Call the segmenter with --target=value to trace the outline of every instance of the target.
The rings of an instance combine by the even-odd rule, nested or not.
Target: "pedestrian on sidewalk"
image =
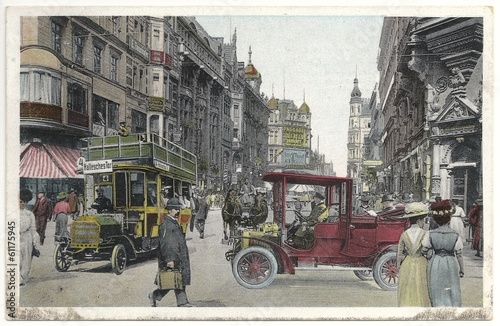
[[[204,194],[200,193],[198,196],[198,210],[195,216],[195,226],[198,231],[200,235],[201,240],[202,239],[204,238],[204,234],[205,224],[208,214],[209,208]]]
[[[473,234],[472,249],[476,250],[476,256],[481,258],[482,244],[482,228],[483,220],[482,222],[483,214],[483,201],[480,196],[474,203],[468,216],[470,224],[473,228]]]
[[[401,236],[398,247],[397,264],[399,270],[398,279],[398,306],[409,306],[428,307],[431,305],[428,292],[427,273],[428,263],[426,258],[422,252],[422,242],[427,233],[423,228],[428,212],[428,206],[420,202],[415,202],[407,205],[405,209],[405,218],[409,218],[410,226]]]
[[[25,285],[29,280],[34,248],[38,250],[38,243],[39,236],[36,230],[36,225],[35,216],[31,211],[26,208],[26,204],[32,199],[33,195],[28,189],[21,189],[20,194],[20,201],[19,205],[20,211],[20,218],[19,222],[20,230],[20,260],[19,264],[20,272],[20,286]]]
[[[466,216],[464,211],[460,205],[459,204],[458,200],[454,199],[456,200],[453,200],[453,210],[454,212],[451,218],[450,223],[450,228],[457,232],[461,238],[462,242],[466,242],[466,234],[464,224],[464,219]]]
[[[45,234],[47,223],[52,217],[52,205],[50,199],[47,198],[44,191],[41,190],[37,192],[37,199],[33,207],[33,214],[35,215],[36,223],[36,230],[39,235],[40,241],[40,245],[44,246]]]
[[[67,241],[70,237],[68,230],[68,219],[70,215],[70,211],[71,209],[69,204],[67,201],[67,194],[64,192],[60,192],[56,197],[58,201],[54,207],[53,214],[54,212],[54,219],[56,223],[55,232],[54,236],[55,242],[63,242]]]
[[[428,264],[428,279],[429,295],[432,307],[447,306],[456,307],[460,307],[462,303],[461,296],[460,280],[464,275],[464,266],[462,254],[463,244],[458,234],[449,227],[452,213],[452,205],[448,199],[433,203],[430,207],[433,218],[439,227],[429,231],[422,241],[423,249],[423,253],[430,253],[430,248],[433,252]]]
[[[168,200],[166,207],[169,212],[167,216],[160,226],[160,246],[158,252],[158,272],[154,283],[158,285],[159,270],[175,269],[179,270],[182,276],[182,280],[183,284],[182,288],[174,290],[178,307],[192,307],[187,298],[186,291],[186,285],[190,285],[191,278],[189,252],[183,232],[180,225],[177,221],[182,205],[177,198],[172,198]],[[156,307],[157,301],[159,301],[171,290],[158,288],[148,295],[151,307]]]

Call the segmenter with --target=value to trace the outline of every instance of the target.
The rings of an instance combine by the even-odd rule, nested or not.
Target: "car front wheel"
[[[249,247],[240,251],[233,260],[232,267],[233,274],[237,282],[244,287],[251,289],[257,289],[265,287],[272,283],[277,273],[278,267],[276,259],[272,252],[267,249],[260,247]]]

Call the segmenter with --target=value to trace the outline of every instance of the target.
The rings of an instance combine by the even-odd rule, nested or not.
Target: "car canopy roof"
[[[262,178],[263,181],[272,182],[277,182],[282,181],[285,177],[287,184],[303,184],[325,186],[335,184],[342,182],[349,182],[353,179],[345,177],[327,176],[310,174],[282,172],[270,172],[265,174]]]

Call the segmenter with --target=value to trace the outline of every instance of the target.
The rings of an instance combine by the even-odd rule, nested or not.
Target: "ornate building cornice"
[[[467,83],[483,51],[483,25],[482,18],[436,18],[425,21],[414,30],[413,35],[418,39],[424,42],[429,52],[437,56],[445,65],[451,71],[457,67],[465,78]]]

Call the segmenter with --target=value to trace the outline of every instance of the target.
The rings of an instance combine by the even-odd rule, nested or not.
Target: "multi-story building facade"
[[[369,98],[361,98],[362,94],[358,85],[358,79],[354,78],[354,86],[351,93],[349,122],[348,131],[348,141],[347,146],[348,150],[347,169],[347,176],[353,179],[353,194],[358,195],[363,192],[363,180],[362,178],[363,164],[365,153],[365,140],[367,139],[370,132],[371,123],[370,100]]]
[[[385,193],[386,191],[384,183],[381,182],[384,171],[383,171],[381,157],[382,159],[384,151],[383,144],[379,141],[384,127],[384,121],[380,109],[380,103],[378,95],[378,85],[375,85],[375,88],[372,93],[369,103],[369,112],[371,112],[370,123],[370,130],[368,135],[364,140],[363,167],[362,173],[363,193],[368,193],[372,196],[376,194]]]
[[[424,200],[438,195],[442,197],[463,200],[467,209],[482,192],[481,126],[482,106],[482,75],[483,25],[482,18],[422,18],[402,17],[385,19],[381,36],[379,61],[381,109],[385,125],[381,139],[384,147],[385,184],[391,192],[412,192],[415,200]]]
[[[267,128],[268,112],[257,88],[245,78],[236,59],[236,37],[230,46],[233,52],[227,56],[222,38],[212,38],[193,17],[108,16],[90,17],[40,17],[21,17],[21,68],[20,139],[22,148],[20,167],[21,186],[34,190],[44,189],[51,196],[70,188],[83,192],[83,180],[75,171],[76,161],[80,155],[80,149],[86,137],[117,134],[122,127],[133,133],[153,133],[181,145],[198,156],[199,186],[220,190],[233,166],[233,100],[239,99],[243,130],[240,136],[245,148],[241,161],[258,163],[267,153],[265,146],[267,137],[258,133]],[[244,120],[257,119],[256,123]],[[253,167],[247,164],[249,173]]]
[[[295,169],[311,169],[311,159],[312,155],[311,146],[311,140],[312,136],[311,131],[311,111],[305,100],[301,106],[297,107],[292,100],[280,100],[272,96],[268,103],[271,113],[269,120],[269,149],[268,156],[269,168],[272,170]]]

